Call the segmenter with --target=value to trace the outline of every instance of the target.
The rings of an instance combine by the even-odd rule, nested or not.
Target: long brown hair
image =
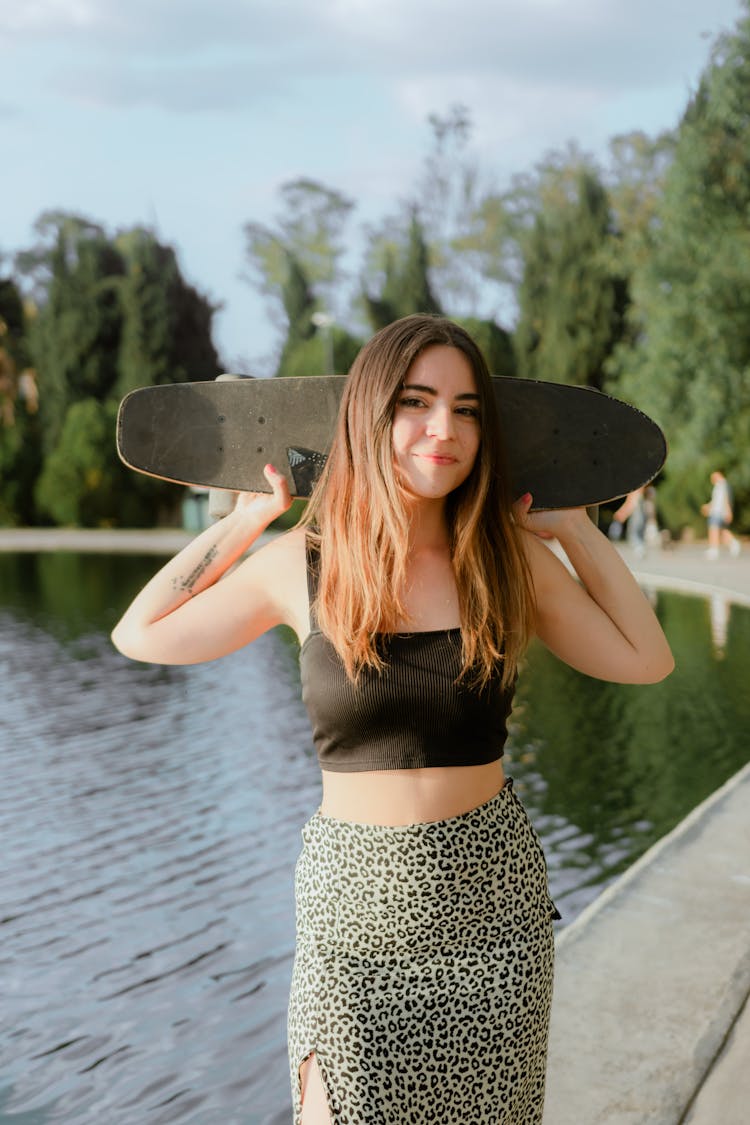
[[[409,620],[403,602],[408,563],[409,517],[404,495],[398,484],[392,452],[392,418],[409,367],[422,351],[437,344],[458,348],[471,363],[480,400],[480,446],[471,474],[446,500],[451,556],[459,599],[462,640],[462,675],[479,686],[488,682],[502,661],[502,683],[511,684],[532,628],[533,594],[527,560],[511,511],[509,477],[490,373],[483,355],[471,337],[460,326],[442,317],[417,314],[397,320],[374,335],[359,352],[347,379],[331,450],[303,521],[320,546],[320,570],[315,611],[320,628],[335,646],[351,679],[365,666],[382,669],[385,663],[377,635],[394,631],[398,621]]]

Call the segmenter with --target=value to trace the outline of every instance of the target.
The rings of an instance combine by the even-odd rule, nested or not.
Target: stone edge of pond
[[[197,534],[180,529],[112,529],[44,528],[0,528],[0,551],[21,553],[51,551],[90,553],[121,553],[170,555],[175,553]]]
[[[711,1084],[714,1065],[747,1000],[750,989],[750,940],[748,926],[750,894],[750,767],[749,763],[647,852],[558,935],[545,1120],[550,1125],[680,1125],[703,1086]],[[745,1084],[750,1085],[750,1069],[740,1069]]]

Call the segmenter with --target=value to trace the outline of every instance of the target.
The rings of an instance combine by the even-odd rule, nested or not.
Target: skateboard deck
[[[293,496],[308,497],[325,463],[344,384],[344,376],[314,376],[298,378],[239,378],[146,387],[132,391],[121,401],[117,423],[117,449],[125,464],[142,473],[185,484],[241,491],[271,491],[262,471],[268,461],[286,475]],[[666,441],[656,423],[632,406],[591,388],[497,376],[493,381],[502,429],[507,443],[513,496],[532,493],[534,509],[591,506],[622,496],[654,479],[666,459]]]

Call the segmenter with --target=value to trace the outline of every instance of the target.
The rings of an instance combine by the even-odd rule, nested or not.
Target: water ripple
[[[7,1088],[0,1096],[0,1121],[31,1113],[36,1121],[183,1122],[274,1122],[289,1119],[284,1024],[293,945],[292,873],[301,825],[318,801],[318,783],[305,716],[298,701],[296,650],[278,633],[262,639],[252,650],[206,666],[181,669],[152,668],[123,661],[100,634],[77,640],[75,652],[43,631],[4,613],[0,622],[0,664],[14,685],[0,731],[4,785],[0,797],[0,823],[7,861],[0,872],[0,956],[4,1001],[0,1016],[0,1073]]]

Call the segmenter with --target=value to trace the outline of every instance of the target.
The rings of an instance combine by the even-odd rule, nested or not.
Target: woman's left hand
[[[533,500],[531,493],[527,493],[513,504],[513,517],[515,522],[528,531],[543,539],[548,540],[561,537],[568,530],[589,519],[586,507],[576,508],[530,511]]]

